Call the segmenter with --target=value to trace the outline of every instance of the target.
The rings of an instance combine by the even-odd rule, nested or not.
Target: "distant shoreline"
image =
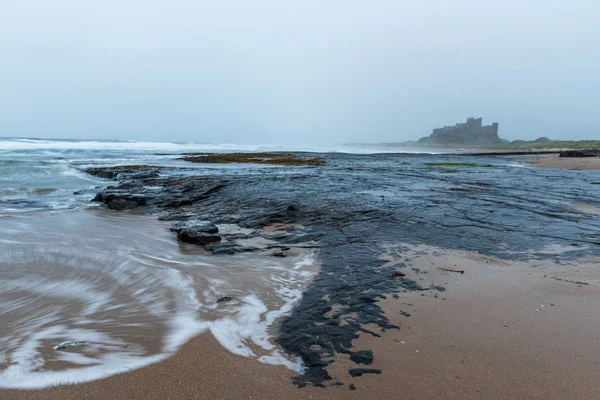
[[[540,168],[559,169],[584,170],[600,170],[600,157],[560,157],[555,154],[545,154],[532,158],[529,163],[531,166]]]
[[[469,153],[476,152],[484,154],[506,153],[510,152],[518,154],[528,153],[533,154],[556,153],[567,150],[595,150],[600,149],[600,140],[557,141],[540,142],[538,141],[525,141],[517,140],[512,142],[501,144],[495,143],[487,145],[471,145],[467,144],[459,146],[440,143],[429,143],[427,144],[415,142],[391,143],[347,143],[343,146],[352,147],[372,147],[389,149],[393,148],[435,150],[445,152],[462,152]]]
[[[344,145],[349,147],[356,146],[370,146],[371,149],[375,150],[379,149],[386,150],[385,153],[392,154],[432,154],[464,156],[488,156],[535,155],[558,154],[562,151],[576,150],[578,149],[563,149],[541,150],[520,150],[497,149],[475,148],[439,148],[435,147],[427,148],[414,147],[394,146],[388,146],[369,144],[360,145],[358,144],[353,144],[351,145]],[[393,149],[397,149],[397,151],[389,151]]]

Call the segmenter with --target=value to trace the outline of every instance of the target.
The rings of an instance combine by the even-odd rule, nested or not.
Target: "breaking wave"
[[[172,355],[191,338],[209,331],[224,348],[237,355],[256,358],[262,362],[300,370],[299,361],[282,353],[273,342],[274,323],[292,309],[315,272],[313,254],[309,252],[285,258],[256,254],[223,257],[198,254],[194,247],[182,249],[164,224],[150,217],[115,214],[97,210],[79,210],[51,214],[45,213],[36,218],[18,216],[4,219],[0,225],[0,240],[3,250],[0,254],[0,307],[3,311],[3,323],[0,327],[0,387],[30,389],[95,380],[155,363]],[[228,301],[218,301],[226,295]]]
[[[293,151],[322,153],[331,152],[362,154],[389,153],[427,153],[434,154],[438,152],[427,149],[405,148],[395,145],[346,145],[324,146],[289,146],[267,145],[220,144],[185,142],[119,141],[77,140],[25,139],[21,138],[0,138],[0,152],[10,153],[14,155],[29,155],[33,150],[38,154],[53,157],[61,156],[66,152],[79,151],[95,152],[99,151],[126,152],[159,152],[170,153],[193,152],[226,152]]]
[[[8,151],[55,150],[84,150],[88,151],[97,150],[137,151],[174,152],[197,151],[223,152],[230,151],[275,151],[283,149],[283,147],[277,146],[246,145],[230,144],[203,144],[187,142],[161,142],[139,141],[105,141],[83,140],[58,140],[30,139],[10,138],[8,139],[0,139],[0,150]]]

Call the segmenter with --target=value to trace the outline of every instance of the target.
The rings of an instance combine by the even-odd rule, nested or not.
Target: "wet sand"
[[[541,155],[536,157],[530,161],[531,165],[542,168],[567,169],[578,170],[600,170],[600,157],[561,157],[557,154],[552,154],[548,155]]]
[[[170,359],[143,369],[86,384],[34,391],[0,390],[1,399],[129,399],[134,398],[157,399],[360,399],[431,399],[600,399],[600,341],[596,338],[600,328],[600,259],[590,258],[559,266],[549,261],[509,262],[472,253],[452,251],[424,246],[403,246],[388,249],[390,263],[408,262],[409,268],[400,269],[411,279],[418,280],[423,286],[444,285],[447,291],[403,292],[398,300],[390,297],[380,303],[393,323],[401,325],[401,329],[382,332],[373,327],[365,327],[383,335],[379,338],[363,333],[353,344],[357,350],[370,349],[375,353],[375,362],[365,368],[382,368],[382,375],[365,375],[353,378],[347,373],[350,368],[362,367],[350,362],[347,355],[339,355],[328,372],[344,385],[325,388],[307,387],[298,389],[289,382],[295,371],[262,364],[252,359],[233,355],[222,348],[211,335],[205,334],[191,341]],[[553,247],[548,254],[567,250]],[[464,273],[450,272],[439,268],[453,269]],[[350,384],[357,386],[355,392],[349,389]]]
[[[373,349],[376,361],[370,367],[383,369],[382,375],[366,375],[352,380],[364,398],[451,399],[600,399],[600,342],[596,336],[600,326],[600,259],[587,259],[570,266],[562,266],[547,262],[511,263],[471,253],[443,251],[421,246],[420,250],[427,254],[414,256],[411,264],[429,273],[423,275],[426,281],[446,285],[447,291],[423,296],[417,292],[403,293],[399,300],[389,299],[381,303],[392,322],[403,324],[399,332],[387,333],[381,341],[363,334],[354,344],[359,349]],[[352,365],[339,362],[331,366],[341,373]],[[463,270],[465,274],[443,271],[437,268]],[[400,310],[412,315],[408,317],[401,315]],[[436,250],[440,255],[431,256]]]
[[[221,347],[215,338],[208,333],[194,339],[184,346],[175,356],[155,365],[105,379],[80,385],[66,386],[32,391],[0,390],[0,396],[3,400],[16,399],[190,399],[233,399],[240,398],[271,399],[284,398],[283,393],[292,392],[293,388],[289,382],[289,378],[294,372],[284,367],[269,366],[252,359],[234,355]]]

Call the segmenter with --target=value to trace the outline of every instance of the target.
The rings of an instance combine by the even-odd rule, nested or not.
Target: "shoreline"
[[[540,168],[553,169],[587,170],[600,170],[600,157],[559,157],[556,155],[543,155],[535,158],[529,161],[530,165]]]
[[[296,373],[282,366],[278,367],[262,364],[254,359],[232,354],[220,345],[210,333],[205,333],[190,340],[177,353],[165,360],[136,370],[111,376],[101,380],[73,385],[64,385],[39,390],[0,389],[0,398],[8,400],[29,399],[127,399],[142,398],[146,399],[185,398],[214,399],[221,398],[233,399],[245,392],[246,397],[277,399],[290,385],[289,378]],[[268,392],[270,397],[260,397]]]
[[[435,387],[449,392],[454,383],[444,379],[449,371],[410,357],[399,347],[406,333],[424,328],[427,341],[466,340],[481,356],[471,358],[475,368],[468,373],[481,386],[511,383],[491,375],[479,376],[478,370],[495,370],[499,376],[519,379],[518,368],[505,359],[501,370],[496,369],[499,350],[489,353],[489,337],[477,334],[482,322],[505,314],[510,322],[531,321],[533,316],[522,313],[520,304],[547,303],[531,296],[546,287],[560,298],[565,293],[579,300],[581,292],[597,289],[598,282],[579,275],[577,260],[597,256],[598,211],[600,205],[589,175],[560,169],[551,176],[569,182],[568,186],[549,183],[548,175],[532,168],[476,168],[445,174],[395,155],[364,157],[330,153],[321,167],[269,169],[269,173],[232,174],[201,176],[177,175],[176,169],[161,174],[156,168],[110,168],[115,183],[102,189],[95,197],[117,216],[119,211],[154,214],[163,226],[161,249],[170,242],[173,261],[184,255],[191,267],[197,262],[196,255],[216,258],[222,267],[200,272],[200,279],[234,273],[226,281],[237,282],[247,268],[235,270],[229,264],[234,259],[247,259],[264,251],[271,261],[288,256],[294,247],[318,249],[319,271],[294,307],[289,307],[277,327],[276,347],[294,359],[303,359],[304,375],[230,354],[207,335],[197,336],[171,358],[152,366],[91,383],[36,391],[0,391],[0,396],[61,396],[106,398],[147,393],[146,397],[209,398],[239,398],[241,394],[291,398],[393,397],[399,393],[413,399]],[[580,333],[589,333],[584,322],[593,313],[581,314],[576,307],[567,314],[560,314],[552,325],[535,320],[536,335],[527,334],[525,325],[518,330],[524,334],[512,338],[520,343],[514,357],[535,348],[540,337],[546,339],[546,331],[561,331],[564,337],[578,338]],[[426,353],[421,345],[410,356],[433,354],[427,363],[444,362],[460,367],[446,347],[432,347]],[[528,279],[539,267],[550,268],[556,280]],[[382,369],[381,374],[350,376],[348,371],[363,368]],[[232,292],[228,289],[210,295],[204,303],[212,305]],[[145,245],[155,233],[125,235],[127,237]],[[543,390],[535,371],[531,371],[531,384],[522,390]],[[96,230],[85,231],[94,238],[115,236]],[[543,267],[550,261],[569,271],[565,276],[551,266]],[[62,243],[75,244],[76,230]],[[180,271],[188,276],[198,269],[187,267]],[[596,310],[597,292],[588,296]],[[559,369],[551,357],[545,359],[553,369]],[[583,337],[579,342],[591,347],[595,344]],[[529,360],[541,357],[536,352],[526,354]],[[242,345],[255,349],[247,336]],[[461,275],[437,267],[466,271]],[[195,295],[207,296],[201,285]],[[17,365],[7,352],[6,362]],[[270,316],[258,313],[258,322]],[[569,360],[570,350],[560,356]],[[265,335],[250,340],[261,342]],[[39,225],[32,228],[40,236]],[[489,304],[490,295],[498,300]],[[504,277],[501,270],[512,271]],[[466,333],[459,327],[471,327]],[[455,265],[447,265],[455,257]]]
[[[354,344],[359,348],[371,348],[377,356],[373,367],[383,369],[382,375],[376,379],[372,376],[354,383],[371,398],[401,398],[408,399],[441,398],[452,400],[473,399],[552,399],[559,400],[591,399],[600,397],[600,383],[597,379],[597,366],[600,361],[600,347],[595,334],[599,328],[600,278],[599,259],[580,260],[565,265],[546,260],[512,261],[487,256],[477,253],[444,249],[427,246],[403,246],[398,262],[410,259],[411,266],[422,269],[425,281],[446,287],[446,292],[424,296],[417,292],[402,293],[399,300],[388,298],[380,303],[393,322],[402,323],[401,330],[385,333],[382,341],[363,334]],[[464,271],[464,273],[446,271],[441,268]],[[342,364],[335,363],[332,367],[341,368]],[[396,387],[390,382],[402,382]]]
[[[381,337],[363,332],[352,343],[357,350],[372,350],[376,360],[370,365],[355,365],[347,355],[338,354],[329,371],[335,380],[327,383],[327,389],[312,387],[297,388],[290,383],[295,372],[285,368],[261,364],[256,360],[231,354],[221,347],[211,335],[204,334],[193,339],[169,359],[142,369],[87,383],[32,391],[0,390],[0,397],[7,400],[66,399],[192,398],[328,399],[399,398],[407,399],[442,398],[451,400],[474,399],[591,399],[600,396],[600,382],[595,379],[600,358],[600,346],[594,336],[600,327],[600,259],[586,259],[571,263],[570,268],[548,261],[517,262],[499,259],[476,253],[443,249],[427,246],[402,245],[390,248],[388,263],[400,266],[409,279],[420,275],[430,285],[443,285],[449,290],[442,292],[405,292],[396,300],[392,295],[379,302],[391,322],[400,326],[399,330],[382,330],[369,325],[363,327]],[[354,368],[382,369],[382,373],[351,377],[347,372]],[[441,269],[453,265],[462,269],[462,274]]]

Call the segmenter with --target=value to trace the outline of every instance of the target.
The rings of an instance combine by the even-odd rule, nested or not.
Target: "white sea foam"
[[[171,356],[192,338],[204,332],[211,332],[223,347],[235,354],[255,358],[262,363],[283,365],[299,371],[302,367],[297,359],[288,357],[273,342],[274,327],[278,320],[291,311],[314,272],[314,256],[310,254],[297,258],[280,259],[256,254],[214,258],[195,254],[182,253],[167,226],[153,219],[145,217],[71,211],[64,225],[65,215],[45,215],[30,225],[26,217],[14,217],[9,224],[0,225],[0,241],[5,249],[0,255],[0,308],[11,323],[0,326],[0,388],[23,388],[30,389],[95,380],[152,364]],[[233,297],[231,302],[217,303],[217,299],[226,295]],[[22,240],[12,242],[17,233]],[[137,342],[143,331],[144,342]],[[78,346],[60,346],[65,343]]]
[[[167,354],[160,354],[146,357],[142,357],[125,353],[119,354],[110,354],[103,358],[98,364],[81,368],[72,368],[56,371],[47,370],[42,372],[37,372],[30,369],[31,365],[19,364],[10,365],[6,370],[0,372],[0,387],[12,389],[37,389],[54,386],[62,384],[72,384],[92,381],[125,372],[144,367],[163,360],[170,356]]]
[[[74,177],[80,180],[87,181],[94,183],[98,185],[102,184],[106,182],[106,180],[101,179],[92,175],[86,173],[78,169],[71,166],[66,166],[66,168],[61,169],[60,174],[64,176]]]
[[[426,148],[402,147],[398,145],[379,145],[375,144],[355,145],[295,146],[267,145],[252,145],[217,143],[169,142],[130,141],[63,140],[37,139],[5,138],[0,140],[0,152],[26,152],[35,150],[37,155],[45,155],[49,157],[55,157],[63,155],[61,151],[69,150],[106,151],[169,152],[223,152],[244,151],[248,152],[269,151],[282,151],[329,152],[335,152],[359,154],[393,153],[422,153],[433,154],[444,153],[444,151],[432,151]],[[29,153],[21,153],[22,156]]]
[[[196,151],[211,151],[215,152],[226,151],[248,151],[277,150],[284,149],[279,146],[257,145],[221,144],[205,144],[188,142],[186,143],[164,142],[134,141],[105,141],[83,140],[55,140],[33,139],[15,139],[0,139],[0,150],[14,151],[45,150],[81,150],[144,151],[158,151],[173,152]],[[57,153],[48,153],[47,155],[53,156]]]
[[[17,291],[23,291],[47,297],[73,300],[78,301],[85,305],[81,315],[86,316],[97,312],[110,302],[110,295],[95,290],[91,284],[80,280],[44,280],[29,276],[19,279],[13,279],[0,281],[0,291],[4,292]],[[4,311],[10,311],[5,308]]]

